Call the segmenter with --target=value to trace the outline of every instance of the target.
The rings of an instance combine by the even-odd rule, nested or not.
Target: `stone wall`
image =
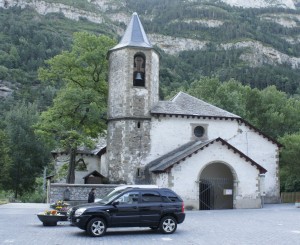
[[[114,49],[110,52],[109,63],[110,61],[109,78],[108,120],[107,137],[107,144],[106,153],[107,151],[106,163],[108,167],[108,176],[110,183],[116,183],[137,184],[145,183],[142,172],[142,160],[147,156],[151,146],[150,132],[151,126],[151,120],[150,109],[159,101],[159,58],[157,53],[152,49],[126,47],[121,49]],[[133,86],[134,57],[138,54],[142,54],[145,58],[145,77],[145,87]]]
[[[101,198],[103,197],[111,191],[118,185],[108,184],[71,184],[51,183],[48,192],[49,197],[48,199],[50,203],[57,202],[55,201],[62,200],[71,201],[84,202],[88,200],[88,194],[92,188],[95,188],[95,197],[97,198]],[[65,199],[70,199],[68,200]]]

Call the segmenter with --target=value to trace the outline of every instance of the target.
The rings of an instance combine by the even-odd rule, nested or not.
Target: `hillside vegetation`
[[[47,2],[56,4],[62,2],[67,8],[68,4],[78,11],[72,9],[72,13],[82,14],[78,22],[65,18],[63,13],[49,13],[43,16],[38,14],[31,8],[22,9],[15,7],[1,10],[1,23],[2,31],[0,41],[1,61],[0,80],[9,81],[15,84],[19,82],[24,83],[23,76],[33,84],[37,83],[34,74],[44,60],[56,54],[61,50],[68,49],[70,45],[72,33],[76,31],[88,31],[96,33],[104,33],[117,38],[117,34],[121,35],[129,20],[131,13],[135,12],[139,14],[147,33],[152,38],[154,33],[166,38],[171,37],[179,38],[185,48],[176,50],[176,43],[162,43],[154,38],[150,39],[161,53],[161,96],[164,97],[182,85],[187,86],[194,80],[204,76],[218,75],[222,82],[232,78],[252,87],[263,88],[273,84],[279,89],[291,95],[298,94],[300,61],[300,11],[296,10],[277,8],[250,9],[234,8],[222,3],[206,3],[202,1],[150,0],[139,1],[129,0],[122,4],[117,1],[104,1],[105,5],[99,5],[99,1],[46,1]],[[103,23],[95,23],[88,21],[84,15],[89,12],[82,13],[78,10],[91,11],[103,19]],[[205,42],[204,46],[197,45],[198,41]],[[170,55],[168,49],[173,49],[174,55]],[[19,69],[17,74],[10,69]],[[196,45],[191,48],[190,42]]]
[[[43,167],[51,161],[49,150],[34,136],[32,126],[37,122],[39,114],[53,104],[53,100],[63,83],[52,84],[41,82],[37,76],[39,68],[45,66],[44,62],[61,53],[71,50],[74,32],[89,32],[97,35],[104,34],[117,41],[123,33],[133,12],[137,12],[151,41],[160,54],[160,99],[168,98],[178,91],[183,90],[191,93],[197,81],[210,81],[204,88],[210,88],[211,93],[201,94],[193,94],[231,112],[239,114],[266,133],[296,149],[300,143],[298,120],[300,113],[299,102],[300,90],[299,86],[300,76],[300,10],[284,8],[249,8],[231,7],[219,1],[147,0],[128,0],[124,1],[110,0],[75,1],[71,0],[20,1],[6,0],[0,12],[0,143],[2,152],[0,162],[2,180],[0,187],[11,180],[3,176],[14,176],[16,168],[25,173],[32,173],[31,179],[24,183],[24,189],[32,190],[35,184],[35,178],[41,176]],[[289,174],[300,170],[295,170],[300,163],[294,161],[290,168],[289,159],[298,159],[296,150],[283,153],[283,189]],[[287,180],[290,190],[300,188],[297,177]],[[36,151],[44,155],[43,159],[28,153]],[[212,93],[223,88],[227,92]],[[214,88],[214,80],[218,86]],[[21,166],[28,169],[22,171]],[[30,169],[32,164],[37,167]],[[244,97],[240,94],[249,95]]]

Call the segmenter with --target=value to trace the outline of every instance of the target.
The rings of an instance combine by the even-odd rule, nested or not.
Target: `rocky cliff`
[[[0,7],[5,9],[17,6],[23,8],[30,7],[42,15],[53,13],[62,13],[67,18],[77,21],[82,18],[95,23],[108,23],[115,32],[121,36],[130,19],[132,13],[123,1],[105,0],[90,0],[73,2],[72,6],[68,5],[69,1],[57,1],[46,0],[42,1],[36,0],[0,0]],[[300,58],[289,55],[261,41],[254,39],[248,40],[239,39],[232,41],[220,43],[216,46],[220,50],[228,50],[232,49],[248,51],[242,52],[239,58],[249,64],[250,67],[258,67],[265,64],[270,65],[284,65],[288,66],[292,69],[300,69]],[[293,11],[300,7],[300,0],[210,0],[216,5],[221,2],[231,6],[245,8],[275,8],[287,10],[285,11],[266,12],[257,16],[262,20],[274,23],[289,31],[299,29],[300,25],[300,16],[299,11]],[[162,35],[161,33],[147,32],[150,40],[152,44],[156,45],[168,54],[172,55],[176,55],[185,50],[206,50],[211,41],[202,37],[196,37],[192,36],[185,38],[181,36],[172,35]],[[206,28],[212,30],[223,29],[226,33],[226,20],[218,19],[213,16],[202,16],[195,18],[180,18],[173,20],[171,24],[177,22],[196,25],[202,28]],[[300,35],[281,35],[281,39],[293,45],[299,45],[300,41]],[[207,0],[188,0],[200,9]],[[0,95],[5,96],[10,93],[7,86],[2,86],[0,90]],[[147,15],[147,11],[142,14],[143,18],[151,22],[153,17],[151,14]],[[79,3],[87,3],[84,8]]]
[[[248,0],[223,0],[221,1],[231,6],[241,7],[246,8],[263,8],[276,7],[292,9],[296,9],[295,2],[292,0]]]
[[[95,6],[94,11],[87,11],[76,7],[61,3],[53,3],[50,1],[28,0],[0,0],[0,7],[5,8],[9,8],[15,6],[19,6],[23,8],[28,6],[34,9],[40,14],[45,15],[49,13],[63,13],[68,18],[74,20],[79,20],[80,18],[84,18],[92,22],[101,23],[107,18],[111,21],[114,28],[119,35],[123,34],[123,30],[113,24],[114,22],[127,24],[132,13],[127,13],[122,10],[123,5],[121,2],[110,0],[87,0],[87,2]],[[182,38],[171,36],[166,36],[158,34],[152,34],[148,36],[152,42],[166,52],[173,55],[184,50],[191,50],[204,49],[208,41],[201,41],[189,38]],[[222,0],[220,1],[232,6],[247,8],[261,8],[274,7],[292,9],[296,9],[295,3],[298,1],[290,0]],[[300,15],[282,14],[267,14],[260,17],[277,23],[287,28],[299,28]],[[209,28],[214,28],[222,26],[222,21],[207,18],[205,19],[191,20],[187,19],[183,21],[188,23],[192,21]],[[263,44],[256,42],[247,42],[247,46],[254,44],[253,45],[252,50],[256,50],[251,56],[259,54],[259,56],[268,56],[269,48],[263,46]],[[278,51],[274,63],[280,60],[294,60],[289,62],[294,67],[299,67],[295,63],[295,57],[278,59],[278,57],[282,57]],[[286,37],[286,40],[293,43],[300,43],[300,37],[296,39],[293,39]],[[244,46],[244,43],[240,45],[234,44],[236,45],[225,44],[220,46],[220,48],[229,46],[233,47]],[[198,0],[189,0],[192,2],[202,2]],[[107,10],[115,10],[112,14]],[[271,58],[262,60],[271,60]],[[244,59],[249,60],[248,58],[244,57]]]

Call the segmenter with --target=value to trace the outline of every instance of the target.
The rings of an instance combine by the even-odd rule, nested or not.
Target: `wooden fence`
[[[291,203],[300,202],[300,192],[282,192],[281,195],[281,202],[284,203]]]

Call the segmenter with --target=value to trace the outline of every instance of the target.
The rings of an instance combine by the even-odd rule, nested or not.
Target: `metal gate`
[[[199,209],[202,210],[225,209],[232,209],[233,207],[233,192],[232,194],[233,186],[233,180],[229,178],[202,178],[204,179],[200,179],[199,190]],[[231,194],[230,192],[229,190],[231,190]]]

